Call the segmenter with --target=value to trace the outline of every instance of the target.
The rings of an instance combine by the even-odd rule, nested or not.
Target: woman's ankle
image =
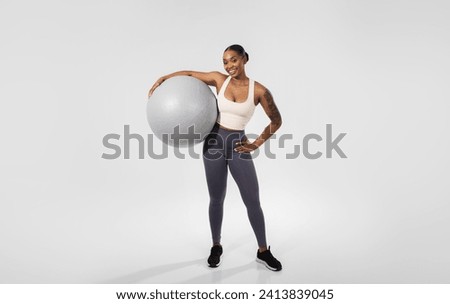
[[[267,247],[265,246],[261,247],[259,247],[259,252],[261,253],[267,250]]]

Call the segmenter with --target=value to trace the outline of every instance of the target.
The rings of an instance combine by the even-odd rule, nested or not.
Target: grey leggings
[[[250,153],[239,153],[234,151],[235,143],[246,139],[245,135],[245,131],[231,131],[220,128],[217,123],[211,132],[204,141],[203,150],[203,158],[209,194],[210,195],[209,214],[213,243],[220,243],[223,214],[223,207],[226,191],[228,168],[237,184],[242,198],[247,210],[249,220],[257,240],[258,246],[265,248],[266,244],[265,225],[263,212],[260,205],[258,181],[252,158]]]

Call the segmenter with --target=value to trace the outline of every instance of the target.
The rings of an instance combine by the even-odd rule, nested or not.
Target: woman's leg
[[[211,133],[205,140],[203,148],[203,159],[209,194],[210,198],[209,209],[209,218],[213,244],[220,244],[221,236],[221,231],[223,215],[223,205],[226,193],[227,177],[228,174],[227,161],[223,152],[223,141],[220,135],[216,133]]]
[[[238,186],[242,198],[247,209],[248,217],[253,230],[257,239],[258,245],[260,248],[267,248],[266,239],[264,215],[260,205],[259,192],[259,187],[255,167],[250,153],[244,153],[240,154],[233,151],[231,159],[228,160],[230,171]]]

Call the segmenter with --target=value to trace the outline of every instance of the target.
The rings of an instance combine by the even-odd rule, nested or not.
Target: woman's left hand
[[[258,146],[256,144],[250,143],[250,141],[246,140],[248,141],[238,142],[234,145],[236,146],[234,150],[239,153],[248,153],[258,149]]]

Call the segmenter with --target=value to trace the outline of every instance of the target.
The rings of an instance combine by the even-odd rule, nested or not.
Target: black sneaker
[[[265,251],[261,253],[260,253],[258,249],[257,253],[257,257],[256,261],[263,264],[269,269],[275,271],[279,271],[283,268],[282,267],[281,263],[274,257],[270,251],[270,245],[269,248]]]
[[[223,251],[222,246],[220,245],[215,245],[211,248],[211,252],[209,257],[207,261],[208,261],[209,267],[217,267],[220,265],[221,261],[220,256],[222,255]]]

